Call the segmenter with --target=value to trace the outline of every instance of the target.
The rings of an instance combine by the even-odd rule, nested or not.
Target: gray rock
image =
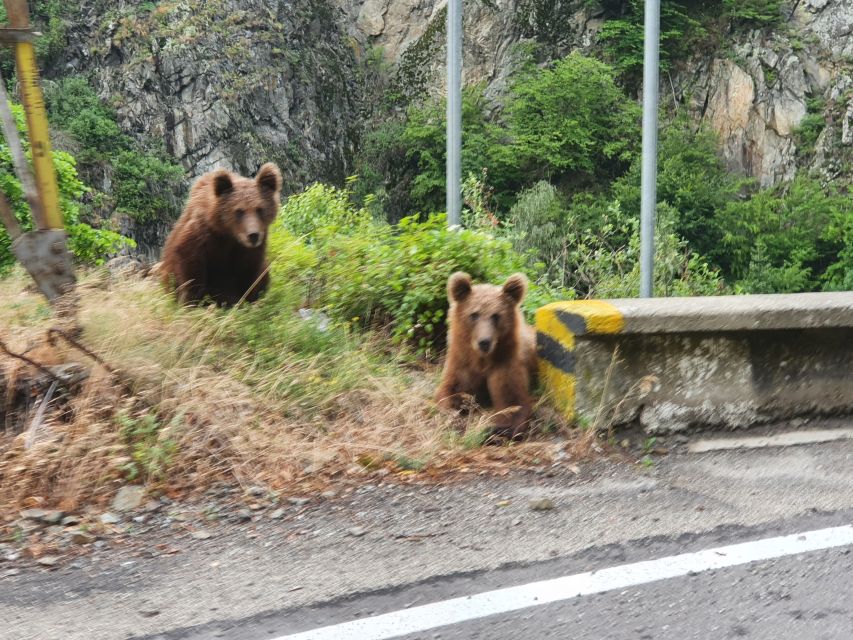
[[[116,511],[123,512],[134,510],[140,506],[146,494],[145,487],[134,485],[126,485],[119,490],[112,503],[112,509]]]
[[[121,517],[119,515],[109,512],[101,514],[99,520],[104,524],[116,524],[121,521]]]
[[[554,502],[549,498],[540,498],[536,499],[529,500],[529,508],[534,511],[544,511],[553,510],[555,506]]]
[[[236,522],[246,522],[251,521],[253,516],[252,512],[247,509],[241,509],[234,515]]]
[[[164,503],[157,500],[148,500],[143,507],[146,512],[153,512],[157,511],[162,507]]]
[[[72,543],[79,545],[85,545],[94,543],[96,540],[95,536],[85,531],[81,530],[75,530],[70,533],[70,539]]]
[[[363,537],[367,532],[366,528],[358,527],[352,527],[347,530],[347,534],[353,537]]]
[[[283,518],[285,514],[285,510],[280,508],[272,512],[269,517],[275,520]]]
[[[289,503],[295,506],[303,506],[311,502],[311,498],[301,497],[291,497],[287,499]]]
[[[37,564],[47,567],[52,567],[57,565],[60,559],[56,556],[48,555],[50,556],[43,556],[37,559]]]
[[[81,518],[76,515],[70,515],[64,517],[61,521],[61,525],[66,527],[69,526],[75,526],[81,522]]]
[[[20,517],[24,519],[36,521],[42,521],[48,515],[49,511],[41,509],[27,509],[19,512]]]
[[[209,531],[203,530],[196,530],[191,534],[194,539],[200,540],[204,540],[211,539],[212,535]]]

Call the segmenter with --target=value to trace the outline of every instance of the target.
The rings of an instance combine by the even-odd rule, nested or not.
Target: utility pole
[[[643,111],[642,156],[642,183],[641,216],[640,297],[648,298],[653,296],[654,244],[654,237],[656,210],[656,193],[658,126],[659,56],[660,0],[645,0],[645,34],[644,57]]]
[[[447,115],[446,136],[447,140],[446,191],[446,201],[448,224],[452,227],[460,224],[462,202],[461,187],[462,105],[462,0],[447,0]]]

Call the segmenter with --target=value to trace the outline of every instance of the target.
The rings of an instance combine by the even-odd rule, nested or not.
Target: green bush
[[[60,208],[68,236],[69,248],[78,261],[85,264],[100,264],[109,256],[120,252],[123,248],[134,245],[133,241],[107,229],[96,228],[82,221],[83,211],[81,199],[89,190],[79,178],[74,157],[64,151],[53,151],[53,163],[56,174]],[[8,145],[0,145],[0,188],[9,200],[15,215],[24,230],[33,229],[33,223],[21,184],[16,174]],[[11,241],[5,229],[0,225],[0,273],[9,268],[15,260],[11,250]],[[24,113],[20,105],[13,104],[12,109],[25,150],[29,153],[29,144],[25,134]]]
[[[548,70],[524,72],[512,86],[506,110],[512,144],[501,148],[505,165],[518,166],[518,170],[530,180],[548,179],[569,180],[574,184],[615,178],[627,168],[638,150],[640,110],[615,84],[613,70],[605,64],[573,52]]]
[[[51,123],[71,135],[80,145],[79,159],[83,167],[107,167],[112,169],[113,184],[112,195],[117,211],[140,222],[176,218],[180,207],[179,194],[183,191],[184,170],[161,150],[143,149],[139,143],[123,133],[117,123],[115,111],[104,105],[83,76],[73,76],[46,85],[45,99]]]
[[[326,312],[335,321],[351,327],[385,329],[397,341],[413,345],[419,352],[431,354],[442,344],[446,333],[446,281],[455,270],[467,271],[478,282],[500,282],[513,272],[525,270],[525,258],[513,249],[511,242],[484,231],[464,229],[449,230],[445,214],[434,214],[423,220],[408,216],[395,225],[371,220],[365,211],[352,203],[351,192],[317,184],[288,200],[270,234],[270,251],[274,280],[281,279],[276,272],[278,262],[293,269],[285,278],[292,283],[302,283],[298,287],[310,305]],[[527,307],[530,311],[558,294],[533,282]]]
[[[806,176],[800,176],[788,185],[759,191],[747,200],[734,200],[720,213],[717,221],[723,236],[718,258],[732,278],[745,292],[790,291],[812,290],[824,287],[837,288],[848,279],[850,243],[853,238],[853,205],[849,197]]]
[[[512,244],[518,252],[529,257],[529,265],[535,267],[541,263],[548,281],[567,287],[569,276],[567,233],[566,223],[568,214],[564,199],[555,187],[546,181],[541,181],[520,194],[517,201],[509,213]]]
[[[567,251],[564,281],[583,297],[598,298],[635,297],[639,295],[640,269],[639,216],[624,211],[619,200],[585,198],[571,204],[564,227]],[[711,295],[722,293],[724,286],[719,274],[675,232],[676,210],[662,202],[658,207],[655,241],[654,293],[658,296],[678,296]]]
[[[446,100],[413,105],[409,108],[401,142],[406,150],[407,158],[415,172],[410,188],[413,210],[427,213],[444,210],[446,193]],[[513,188],[513,179],[503,167],[497,167],[502,162],[496,155],[505,136],[500,127],[489,122],[486,111],[486,104],[481,85],[466,88],[463,94],[462,116],[464,136],[461,161],[462,175],[479,174],[486,167],[501,190],[505,187]]]
[[[638,88],[642,77],[644,50],[644,3],[640,0],[631,0],[621,3],[611,3],[608,13],[611,19],[606,20],[597,37],[603,48],[605,57],[613,66],[628,88],[634,91]],[[708,33],[702,23],[696,16],[698,12],[695,3],[682,0],[662,0],[660,7],[660,64],[663,71],[669,70],[677,61],[686,60],[695,50],[695,45]]]
[[[320,183],[314,184],[301,193],[290,196],[281,209],[280,214],[281,222],[286,229],[312,243],[340,234],[356,233],[370,224],[371,216],[367,209],[355,207],[352,202],[353,194],[349,187],[351,179],[346,188],[340,189]]]
[[[455,270],[467,271],[478,282],[499,282],[515,271],[523,270],[524,261],[512,248],[511,243],[480,231],[448,229],[445,214],[436,214],[421,222],[414,218],[404,218],[397,226],[377,225],[354,237],[337,236],[328,243],[319,261],[318,276],[321,282],[320,302],[334,317],[363,326],[387,327],[395,340],[413,343],[419,351],[428,353],[444,340],[447,303],[446,280]]]
[[[723,0],[724,14],[735,23],[752,28],[763,28],[777,26],[782,20],[782,0]]]
[[[114,180],[113,195],[115,199],[117,210],[141,222],[168,219],[171,212],[175,212],[180,205],[176,195],[183,183],[184,171],[180,166],[155,155],[141,153],[134,150],[124,150],[113,156]]]
[[[718,259],[722,233],[715,220],[718,211],[724,209],[740,190],[743,181],[728,173],[718,154],[716,135],[705,129],[695,130],[694,125],[685,117],[677,117],[662,128],[659,144],[657,188],[657,200],[675,210],[674,232],[686,240],[694,252]],[[612,189],[613,195],[629,215],[639,216],[641,201],[641,160],[638,156],[627,173],[614,182]]]

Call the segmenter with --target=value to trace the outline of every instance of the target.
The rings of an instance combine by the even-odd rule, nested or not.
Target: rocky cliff
[[[725,159],[732,170],[757,179],[765,187],[793,177],[799,165],[822,170],[828,179],[848,178],[853,147],[853,0],[802,0],[785,8],[784,27],[770,31],[755,30],[726,35],[726,44],[681,64],[661,81],[662,101],[686,106],[697,121],[705,122],[719,134]],[[562,55],[573,48],[594,49],[597,31],[602,26],[601,12],[582,2],[561,2],[557,0],[483,0],[465,3],[465,73],[467,82],[487,81],[492,95],[500,94],[512,65],[514,45],[529,39],[547,47],[551,56]],[[409,66],[417,68],[420,75],[410,74],[426,91],[441,93],[443,85],[444,28],[438,22],[444,19],[444,0],[369,0],[347,4],[350,17],[361,37],[383,49],[405,75]],[[810,114],[818,140],[801,139],[796,132]]]
[[[68,32],[69,45],[62,59],[49,71],[49,75],[81,73],[90,77],[100,95],[116,108],[121,126],[128,132],[161,140],[192,176],[220,166],[251,173],[269,158],[279,163],[291,188],[311,179],[337,180],[344,176],[356,142],[362,94],[354,45],[346,30],[346,19],[341,9],[327,0],[260,2],[249,0],[186,0],[174,2],[149,3],[82,1]]]
[[[250,173],[269,158],[281,164],[289,191],[313,179],[340,180],[350,171],[362,124],[374,105],[376,76],[368,67],[381,58],[383,71],[408,95],[443,92],[445,0],[192,0],[140,3],[90,0],[81,2],[68,29],[69,46],[48,75],[82,73],[91,77],[101,96],[116,106],[124,130],[161,140],[192,176],[219,165]],[[853,143],[853,0],[797,0],[788,7],[783,28],[726,35],[726,44],[684,62],[662,79],[662,97],[682,106],[719,133],[728,166],[768,185],[791,178],[799,166],[819,167],[829,179],[847,176]],[[487,83],[489,96],[501,95],[519,42],[535,41],[553,57],[577,48],[595,48],[601,13],[586,2],[553,0],[469,0],[465,4],[465,81]],[[811,138],[797,134],[804,122],[811,122]]]

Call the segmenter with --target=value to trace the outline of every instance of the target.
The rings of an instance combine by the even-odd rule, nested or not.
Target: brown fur
[[[529,390],[536,371],[535,330],[524,320],[520,307],[527,289],[527,278],[522,274],[512,275],[502,287],[486,284],[473,285],[469,274],[458,272],[450,277],[447,285],[450,308],[449,312],[448,353],[441,382],[435,396],[440,407],[445,410],[460,410],[467,396],[472,396],[479,401],[489,400],[498,413],[492,419],[495,435],[516,438],[524,433],[532,411],[532,400]]]
[[[280,203],[281,174],[275,164],[267,163],[261,167],[255,179],[245,178],[222,169],[205,174],[194,183],[186,207],[167,240],[163,253],[160,273],[165,286],[177,288],[179,302],[197,302],[208,297],[218,304],[233,305],[244,299],[252,303],[267,288],[269,279],[266,259],[267,229],[277,215]]]

